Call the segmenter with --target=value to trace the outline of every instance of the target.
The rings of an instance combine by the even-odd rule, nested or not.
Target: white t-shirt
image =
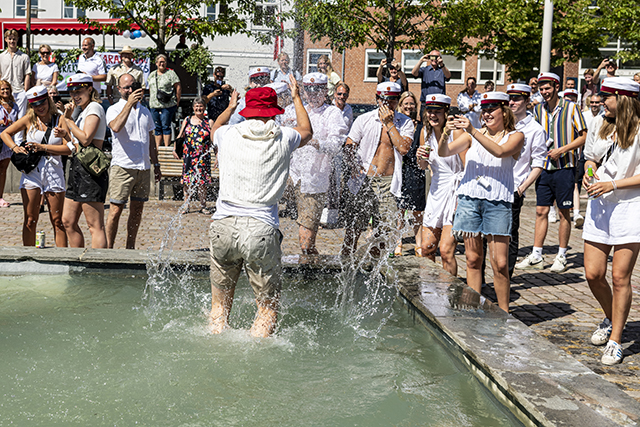
[[[252,206],[242,206],[228,202],[223,200],[223,197],[218,197],[216,204],[216,211],[212,217],[215,220],[224,218],[230,216],[248,216],[264,222],[269,225],[275,228],[279,228],[278,207],[277,203],[267,206],[262,207]],[[224,192],[223,186],[227,183],[223,180],[223,169],[228,168],[238,168],[250,178],[252,172],[242,168],[247,164],[229,165],[225,165],[223,159],[227,156],[220,156],[222,150],[231,150],[235,152],[238,150],[238,142],[233,138],[227,136],[234,126],[223,126],[217,130],[214,136],[214,140],[213,145],[218,147],[219,156],[218,157],[221,174],[220,188],[220,195]],[[287,142],[287,148],[288,152],[286,161],[288,161],[292,153],[299,145],[301,141],[301,136],[296,130],[288,128],[281,127],[282,139]],[[262,185],[266,188],[271,188],[274,184],[265,181]]]
[[[146,170],[150,169],[149,140],[149,132],[155,129],[153,118],[149,110],[138,102],[136,108],[132,108],[123,129],[118,132],[112,132],[113,136],[112,145],[112,165],[116,165],[126,169]],[[127,103],[124,99],[120,99],[117,103],[108,108],[106,115],[106,123],[109,124],[121,113]]]
[[[100,121],[95,135],[93,139],[100,140],[104,140],[106,133],[106,117],[105,112],[103,108],[100,103],[94,102],[90,102],[84,110],[80,114],[76,120],[76,125],[83,130],[84,122],[89,115],[95,115],[99,117]],[[78,142],[77,138],[73,139]]]
[[[89,59],[83,53],[78,59],[78,70],[89,75],[94,76],[98,75],[107,74],[104,62],[102,58],[98,53],[94,53]],[[93,86],[100,94],[101,88],[101,83],[94,81]]]
[[[36,81],[40,80],[42,85],[49,85],[52,81],[53,75],[55,72],[59,72],[59,68],[55,63],[43,64],[38,63],[33,66],[32,70],[35,76]]]

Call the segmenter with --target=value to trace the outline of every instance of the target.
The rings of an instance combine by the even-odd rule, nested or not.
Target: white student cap
[[[487,108],[491,108],[495,106],[502,105],[508,105],[509,101],[509,95],[506,93],[493,91],[495,92],[489,92],[482,94],[481,105],[481,109]]]
[[[257,67],[255,68],[250,68],[249,73],[249,78],[253,78],[266,76],[270,76],[270,69],[267,67]]]
[[[508,85],[506,93],[510,95],[517,95],[530,96],[532,90],[530,86],[525,84],[518,83],[514,83]]]
[[[313,73],[309,73],[304,76],[302,81],[304,85],[326,85],[328,82],[328,78],[326,74],[318,72],[311,72]]]
[[[429,94],[425,99],[425,104],[426,108],[438,109],[446,106],[450,106],[451,102],[451,98],[449,96],[441,94]]]
[[[636,82],[629,78],[623,77],[612,77],[603,79],[599,95],[623,95],[636,98],[639,96],[640,90],[640,85]]]
[[[538,79],[538,83],[539,87],[542,83],[549,82],[554,82],[559,84],[560,82],[560,78],[557,74],[548,72],[544,72],[539,74]]]
[[[400,85],[396,83],[392,82],[384,82],[377,85],[377,89],[376,94],[382,97],[398,97],[401,95],[402,89]]]

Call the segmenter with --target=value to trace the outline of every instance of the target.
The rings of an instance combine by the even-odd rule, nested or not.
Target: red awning
[[[81,23],[72,19],[31,19],[31,30],[32,34],[52,34],[79,35],[102,34],[102,31],[94,28],[90,29],[87,24]],[[0,24],[1,34],[10,29],[15,29],[21,34],[26,32],[26,18],[20,18],[18,19],[4,19]],[[110,24],[115,25],[120,19],[100,19],[96,20],[102,24]],[[4,36],[0,40],[0,48],[4,50]]]

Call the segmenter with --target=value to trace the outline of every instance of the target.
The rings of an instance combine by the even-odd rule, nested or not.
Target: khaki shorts
[[[345,204],[345,219],[346,225],[359,231],[365,230],[371,219],[373,228],[379,228],[383,231],[392,231],[397,229],[397,222],[399,211],[394,195],[390,192],[392,176],[386,176],[384,177],[367,177],[356,195],[353,195],[347,188],[343,193],[346,199]]]
[[[209,230],[211,266],[210,273],[211,283],[218,288],[223,289],[235,288],[240,274],[244,266],[256,299],[260,301],[276,298],[280,295],[282,270],[281,263],[281,247],[282,235],[279,230],[259,220],[249,217],[230,216],[222,219],[213,221]]]
[[[112,166],[109,174],[110,178],[109,188],[110,202],[116,204],[125,204],[131,198],[132,201],[136,201],[145,202],[149,200],[150,188],[150,182],[151,170],[126,169],[116,165]]]
[[[289,197],[293,196],[295,198],[298,216],[296,222],[301,226],[313,231],[317,231],[320,221],[321,215],[325,205],[326,197],[326,193],[304,193],[300,192],[301,182],[300,180],[297,185],[294,185],[292,180],[289,178],[287,185],[288,189],[287,190]]]

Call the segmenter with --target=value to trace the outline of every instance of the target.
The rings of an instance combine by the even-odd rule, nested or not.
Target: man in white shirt
[[[101,92],[101,82],[105,82],[107,78],[106,68],[102,57],[95,52],[95,41],[89,37],[83,40],[81,46],[83,52],[78,59],[78,71],[92,76],[93,86],[100,95]]]
[[[599,94],[595,94],[590,97],[589,111],[583,112],[583,116],[587,125],[587,129],[591,129],[591,124],[594,118],[601,114],[601,109],[603,104],[602,99]]]
[[[289,164],[292,151],[310,141],[313,135],[309,119],[299,95],[296,81],[292,78],[290,82],[298,126],[292,129],[278,126],[273,119],[284,112],[278,105],[276,92],[271,88],[260,87],[247,91],[245,108],[240,112],[246,120],[238,124],[225,126],[238,104],[238,94],[234,90],[228,108],[219,116],[213,127],[214,145],[217,149],[220,177],[219,195],[209,234],[210,240],[212,307],[210,314],[210,329],[212,333],[220,333],[227,327],[237,281],[244,266],[257,301],[258,311],[250,332],[254,337],[268,337],[274,332],[277,320],[281,283],[281,234],[279,230],[278,203],[284,192],[289,173]]]
[[[475,77],[467,77],[466,89],[459,93],[457,100],[457,104],[460,110],[470,121],[473,127],[479,129],[481,128],[480,115],[481,110],[480,106],[481,102],[481,96],[480,92],[476,90],[477,85]]]
[[[153,162],[156,182],[160,180],[161,176],[160,166],[158,162],[156,144],[149,141],[155,141],[153,132],[155,128],[153,118],[149,110],[139,102],[145,93],[142,87],[132,92],[132,86],[136,80],[131,74],[122,74],[119,79],[118,89],[122,98],[107,110],[106,115],[107,122],[113,134],[112,149],[112,158],[109,184],[110,206],[106,227],[107,243],[108,248],[113,248],[118,229],[119,220],[126,203],[130,199],[130,210],[127,227],[126,249],[135,249],[136,236],[140,225],[144,204],[149,199],[150,185],[150,167]]]
[[[506,91],[510,98],[509,105],[516,119],[516,130],[523,133],[525,139],[523,149],[514,168],[514,184],[515,192],[512,207],[512,228],[509,246],[509,277],[512,277],[517,258],[519,247],[519,238],[520,214],[523,204],[526,190],[530,187],[541,174],[544,160],[547,153],[545,132],[543,127],[536,121],[532,115],[527,113],[527,107],[530,101],[531,87],[523,84],[509,84]]]
[[[22,117],[25,113],[27,105],[26,91],[32,86],[32,80],[30,61],[28,55],[17,49],[18,38],[18,34],[16,30],[6,30],[4,36],[5,38],[6,50],[0,54],[0,79],[7,81],[11,84],[13,96],[19,108],[19,117]]]
[[[347,103],[350,93],[350,88],[345,82],[341,82],[336,85],[333,103],[342,113],[343,118],[348,129],[350,129],[353,122],[353,111],[351,106]]]
[[[347,185],[349,189],[344,195],[350,199],[346,203],[350,212],[346,212],[345,237],[341,252],[342,256],[350,256],[356,249],[360,234],[369,225],[369,220],[373,217],[374,238],[382,238],[371,251],[372,255],[379,256],[386,248],[390,242],[393,246],[398,239],[397,221],[399,212],[395,198],[400,196],[402,184],[402,158],[409,150],[413,140],[414,126],[412,120],[405,115],[395,112],[401,93],[401,85],[391,82],[384,82],[377,85],[376,101],[379,108],[358,117],[354,122],[347,139],[345,149],[346,162],[351,169],[352,176]]]
[[[290,184],[297,205],[300,247],[303,254],[318,254],[315,244],[317,232],[329,188],[333,157],[340,151],[347,134],[347,129],[339,109],[332,105],[325,104],[328,90],[328,77],[322,73],[316,72],[307,74],[303,78],[303,85],[307,103],[305,107],[314,132],[314,137],[307,145],[294,151],[292,156],[290,170]],[[291,121],[285,117],[283,122],[290,122],[295,128],[297,124],[293,116]],[[294,110],[290,106],[286,109],[285,116],[291,116]]]

